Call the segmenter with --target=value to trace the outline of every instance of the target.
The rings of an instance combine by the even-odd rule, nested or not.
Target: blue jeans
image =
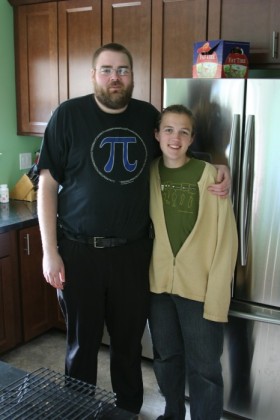
[[[222,370],[220,360],[223,350],[224,324],[203,319],[203,303],[182,298],[178,296],[166,294],[156,294],[152,293],[149,322],[154,350],[154,370],[160,389],[164,396],[166,403],[164,419],[185,420],[185,384],[187,376],[189,387],[191,420],[217,420],[221,418],[223,409],[223,387]]]

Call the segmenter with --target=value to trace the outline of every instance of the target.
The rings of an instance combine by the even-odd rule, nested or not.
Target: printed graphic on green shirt
[[[197,184],[183,183],[178,184],[167,181],[165,184],[161,184],[162,195],[163,201],[165,206],[170,206],[178,212],[189,213],[194,214],[194,204],[195,196],[197,193]]]
[[[161,186],[163,205],[167,230],[173,254],[176,255],[191,232],[196,222],[199,206],[199,195],[198,182],[201,176],[205,166],[204,162],[192,158],[187,164],[179,168],[166,168],[161,161],[159,166],[159,170],[161,181]]]

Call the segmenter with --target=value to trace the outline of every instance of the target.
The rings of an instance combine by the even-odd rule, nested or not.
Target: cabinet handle
[[[272,44],[272,58],[277,59],[278,57],[278,50],[279,36],[279,32],[273,31]]]
[[[30,235],[28,234],[27,233],[24,237],[26,247],[24,249],[24,253],[25,251],[27,255],[30,255],[30,241],[29,239]]]

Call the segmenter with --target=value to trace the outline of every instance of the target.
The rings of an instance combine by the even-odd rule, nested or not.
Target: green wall
[[[0,180],[0,184],[7,183],[10,189],[15,185],[17,181],[27,170],[19,170],[19,153],[32,152],[32,161],[36,151],[40,148],[41,138],[35,137],[17,136],[16,111],[15,69],[14,64],[14,44],[13,21],[13,9],[7,0],[0,0],[0,93],[0,154]]]

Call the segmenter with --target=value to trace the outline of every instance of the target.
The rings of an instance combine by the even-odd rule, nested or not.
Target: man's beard
[[[105,106],[110,109],[120,109],[125,107],[128,103],[131,98],[133,90],[133,82],[125,88],[123,88],[117,92],[110,92],[110,89],[114,89],[114,86],[119,87],[119,84],[112,84],[108,87],[104,88],[100,87],[96,82],[94,85],[95,96],[99,102]]]

